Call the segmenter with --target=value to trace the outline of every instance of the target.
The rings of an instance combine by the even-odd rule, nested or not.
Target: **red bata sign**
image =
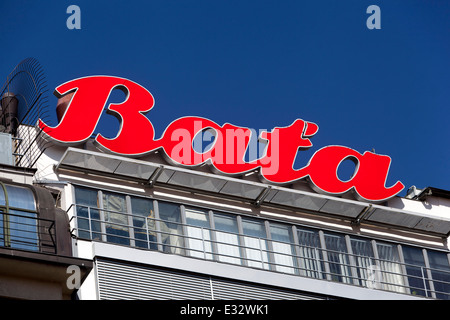
[[[405,187],[399,180],[391,187],[385,186],[391,160],[388,156],[375,154],[367,151],[363,154],[344,146],[328,146],[316,151],[306,166],[297,170],[293,168],[297,152],[312,147],[310,139],[319,130],[316,124],[298,119],[286,127],[275,127],[271,132],[262,132],[257,139],[267,144],[264,156],[248,162],[244,161],[245,154],[249,146],[252,130],[227,123],[221,126],[210,120],[198,117],[184,117],[171,122],[159,139],[155,139],[154,127],[149,119],[144,115],[154,107],[154,98],[148,90],[133,81],[111,76],[91,76],[73,80],[65,83],[56,88],[55,95],[59,97],[74,92],[72,99],[59,124],[52,128],[39,119],[39,127],[51,141],[67,145],[76,145],[84,142],[91,137],[103,112],[106,103],[113,89],[120,89],[126,93],[126,99],[123,103],[107,105],[107,112],[117,117],[120,122],[120,130],[115,138],[109,139],[98,133],[95,138],[96,145],[104,151],[127,156],[140,156],[162,149],[164,155],[170,163],[188,166],[195,166],[208,162],[219,172],[232,175],[238,175],[258,169],[262,178],[271,183],[284,184],[306,178],[316,191],[331,194],[342,194],[353,190],[358,198],[370,201],[383,201],[399,193]],[[212,131],[214,136],[213,146],[202,153],[195,150],[193,143],[196,136],[206,130]],[[337,175],[338,166],[346,159],[351,159],[356,165],[355,172],[350,180],[342,182]]]

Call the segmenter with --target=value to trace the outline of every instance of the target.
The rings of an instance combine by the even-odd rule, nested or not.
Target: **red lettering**
[[[386,189],[385,185],[391,159],[387,156],[374,154],[370,152],[366,152],[362,155],[356,151],[346,147],[340,146],[328,146],[317,151],[310,160],[309,167],[309,178],[313,184],[313,188],[317,191],[335,194],[342,194],[353,189],[360,198],[371,201],[379,201],[387,199],[400,192],[405,186],[400,182],[396,182],[394,186]],[[352,159],[356,164],[356,171],[353,176],[349,181],[343,181],[338,178],[337,171],[340,163],[346,159]]]
[[[123,103],[117,104],[110,104],[106,112],[115,116],[119,119],[121,126],[118,134],[115,138],[111,139],[106,138],[99,134],[95,139],[101,148],[119,154],[133,156],[142,155],[151,151],[155,150],[160,147],[160,144],[154,141],[154,129],[152,124],[145,115],[154,105],[154,101],[153,97],[149,91],[143,87],[127,79],[116,78],[116,82],[115,87],[124,91],[126,95],[126,99]]]
[[[216,171],[228,174],[241,174],[259,168],[262,178],[272,183],[284,184],[308,177],[316,191],[334,194],[340,194],[353,190],[359,198],[371,201],[380,201],[392,197],[403,189],[404,185],[398,181],[391,187],[385,187],[391,159],[387,156],[379,155],[369,152],[362,154],[349,148],[340,146],[330,146],[322,148],[313,155],[306,166],[298,170],[292,169],[299,150],[305,150],[312,146],[310,138],[318,132],[317,124],[297,119],[288,127],[277,127],[269,132],[262,132],[258,138],[267,143],[264,157],[247,163],[244,159],[253,132],[248,128],[225,124],[221,126],[208,119],[196,117],[186,117],[175,120],[168,126],[160,139],[155,140],[153,125],[145,115],[154,106],[154,99],[148,90],[136,83],[123,78],[104,76],[94,76],[72,80],[56,88],[55,94],[59,97],[71,92],[75,93],[59,124],[55,127],[50,127],[39,119],[39,126],[47,137],[58,143],[69,144],[83,143],[92,136],[112,90],[117,89],[123,90],[127,97],[124,102],[107,106],[107,113],[117,116],[121,125],[117,136],[111,139],[106,138],[99,133],[94,140],[99,148],[113,153],[130,156],[143,155],[161,148],[167,160],[177,165],[194,166],[209,162]],[[200,151],[194,147],[196,136],[209,129],[214,135],[213,145],[208,150]],[[340,163],[347,159],[353,160],[357,168],[349,181],[340,180],[337,173]]]
[[[117,78],[107,77],[86,77],[84,78],[76,79],[65,83],[56,88],[54,94],[59,97],[74,91],[75,92],[59,124],[55,127],[50,127],[39,119],[38,125],[46,135],[55,141],[67,144],[77,144],[85,141],[90,138],[94,131],[109,95],[113,88]]]
[[[297,154],[300,149],[309,149],[312,145],[311,141],[304,137],[314,135],[318,129],[317,125],[298,119],[292,125],[282,128],[275,128],[270,132],[263,133],[262,138],[268,140],[268,146],[267,155],[259,161],[261,168],[261,174],[267,181],[278,183],[285,183],[294,181],[308,176],[308,167],[297,170],[293,169],[294,164]]]
[[[56,88],[55,95],[59,97],[73,91],[75,93],[60,122],[56,127],[52,128],[39,119],[39,126],[47,136],[58,142],[73,144],[81,143],[90,138],[95,129],[112,90],[121,89],[126,95],[126,101],[120,104],[109,104],[107,112],[117,117],[121,124],[118,136],[112,139],[108,139],[99,134],[95,139],[101,148],[117,153],[127,155],[137,155],[146,153],[159,147],[153,140],[154,130],[150,121],[143,115],[154,106],[154,100],[150,92],[136,83],[123,78],[104,76],[91,76],[77,79],[67,82]],[[137,139],[145,133],[146,139]]]
[[[194,117],[185,117],[176,120],[169,125],[165,131],[162,140],[163,148],[170,161],[179,164],[190,166],[195,166],[208,161],[212,164],[216,170],[229,174],[239,174],[256,168],[258,164],[245,163],[244,158],[247,149],[251,134],[251,130],[228,124],[221,126],[210,120],[204,118]],[[214,131],[214,144],[211,149],[203,153],[196,152],[193,147],[193,140],[200,132],[208,128]]]

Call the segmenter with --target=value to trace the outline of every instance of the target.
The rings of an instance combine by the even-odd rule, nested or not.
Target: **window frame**
[[[5,203],[0,203],[0,213],[2,217],[1,234],[3,236],[2,240],[3,244],[0,244],[0,247],[4,247],[14,249],[20,249],[30,251],[41,251],[41,242],[39,230],[39,223],[38,200],[35,191],[30,187],[12,182],[0,181],[0,186],[4,196]],[[33,199],[33,205],[34,209],[23,208],[15,206],[11,206],[10,196],[11,192],[8,192],[8,186],[27,190]],[[33,237],[22,245],[15,243],[13,231],[32,233]],[[32,226],[33,230],[12,229],[11,224],[15,224]],[[31,225],[22,222],[19,220],[33,220],[35,224]],[[12,221],[10,217],[17,217],[18,221]],[[21,213],[31,214],[31,216],[19,214]],[[19,240],[23,238],[20,236],[16,235]]]
[[[188,253],[195,250],[189,248],[187,239],[189,236],[187,228],[192,227],[186,221],[186,208],[194,208],[207,214],[209,239],[211,252],[206,252],[207,258],[202,259],[235,264],[235,263],[221,260],[220,245],[217,240],[217,236],[220,232],[231,233],[227,231],[218,230],[215,224],[217,215],[227,216],[233,219],[237,229],[237,242],[230,245],[239,247],[240,256],[232,256],[228,258],[239,261],[238,265],[259,268],[248,261],[248,250],[256,250],[255,248],[246,246],[245,238],[250,236],[244,233],[244,222],[249,221],[256,221],[261,227],[265,234],[264,238],[265,248],[260,249],[264,251],[267,258],[262,261],[262,266],[258,269],[282,272],[276,268],[291,268],[284,264],[278,266],[271,233],[271,225],[283,225],[291,231],[291,243],[293,267],[295,271],[286,273],[321,279],[325,279],[365,287],[366,280],[359,275],[368,274],[366,270],[358,270],[365,267],[356,262],[357,255],[352,250],[352,240],[359,239],[368,242],[373,254],[369,258],[379,269],[381,273],[390,271],[382,268],[377,245],[387,243],[397,250],[399,261],[388,261],[388,263],[400,263],[404,286],[404,293],[411,293],[403,250],[405,246],[421,249],[425,260],[427,283],[425,290],[431,290],[432,297],[435,297],[433,286],[433,279],[427,255],[428,250],[445,253],[450,264],[450,250],[427,247],[423,247],[417,244],[395,241],[384,238],[377,237],[328,228],[317,227],[305,224],[300,224],[279,219],[269,219],[244,213],[230,211],[192,204],[185,201],[175,201],[147,195],[139,195],[113,190],[95,188],[83,185],[73,184],[73,190],[78,187],[96,190],[99,201],[99,211],[103,210],[103,197],[102,192],[110,192],[125,195],[127,214],[129,214],[130,246],[135,246],[133,232],[133,218],[132,199],[140,198],[152,201],[156,221],[155,225],[157,249],[152,249],[164,252],[161,236],[160,216],[160,203],[167,203],[180,207],[180,221],[176,223],[181,225],[182,234],[177,234],[183,241],[181,253],[174,253],[188,256],[192,256]],[[301,245],[298,238],[298,229],[307,230],[319,235],[318,259],[317,270],[301,270],[301,262],[302,256],[299,252]],[[344,258],[345,263],[339,265],[340,269],[346,269],[335,276],[343,280],[333,280],[330,270],[335,261],[330,261],[329,253],[331,249],[327,248],[325,237],[332,234],[340,236],[344,250],[337,253]],[[391,290],[383,288],[393,284],[385,284],[382,280],[380,289]],[[315,276],[306,275],[311,274]]]

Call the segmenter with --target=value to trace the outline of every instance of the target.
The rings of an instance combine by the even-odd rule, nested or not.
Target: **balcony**
[[[36,217],[36,213],[22,212],[15,211],[18,213],[6,213],[0,212],[0,247],[23,250],[56,254],[57,249],[56,238],[56,232],[55,221]]]
[[[72,204],[68,210],[73,234],[80,239],[93,240],[138,248],[146,250],[155,250],[166,253],[266,270],[367,288],[440,299],[450,300],[450,268],[433,268],[417,259],[417,263],[411,263],[412,259],[408,258],[415,249],[403,248],[400,254],[393,254],[391,249],[400,245],[381,242],[367,241],[371,247],[375,246],[376,254],[364,247],[365,241],[336,234],[304,230],[300,227],[290,226],[286,229],[279,223],[265,222],[261,224],[257,221],[241,219],[240,227],[235,230],[224,220],[219,222],[219,213],[215,218],[215,228],[211,227],[210,218],[202,215],[202,210],[184,209],[184,219],[163,219],[103,209],[86,205]],[[271,230],[271,236],[265,237],[257,236],[260,225],[263,229]],[[436,251],[439,257],[448,260],[448,253]],[[290,227],[295,231],[296,237],[286,237],[285,229],[292,235]],[[435,253],[430,250],[426,259],[431,259]]]

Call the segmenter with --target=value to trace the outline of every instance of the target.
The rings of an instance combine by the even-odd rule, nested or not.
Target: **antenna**
[[[15,159],[14,164],[18,166],[31,168],[46,148],[44,139],[38,139],[41,132],[36,126],[39,117],[44,120],[49,119],[47,89],[43,70],[39,62],[34,58],[27,58],[19,63],[7,77],[6,81],[0,91],[1,102],[0,107],[0,132],[11,135],[12,141],[12,153]]]

